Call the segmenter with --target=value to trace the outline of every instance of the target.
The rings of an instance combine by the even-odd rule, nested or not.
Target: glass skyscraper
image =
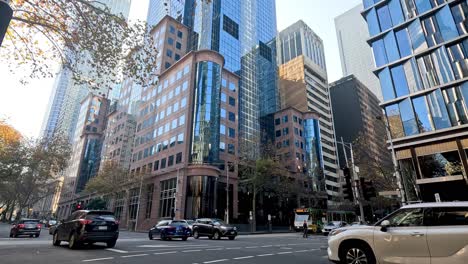
[[[362,14],[367,22],[370,34],[368,41],[372,48],[375,60],[375,74],[379,77],[384,101],[382,105],[385,111],[402,177],[402,187],[408,200],[434,201],[435,194],[439,194],[442,200],[468,200],[467,178],[468,128],[468,33],[468,5],[466,1],[422,0],[392,0],[388,1],[364,0],[364,10]]]
[[[147,18],[147,24],[151,27],[155,26],[159,21],[161,21],[164,16],[168,15],[176,19],[181,22],[184,14],[185,0],[150,0]]]

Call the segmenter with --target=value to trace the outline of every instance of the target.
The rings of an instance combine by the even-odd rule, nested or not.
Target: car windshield
[[[27,224],[38,224],[39,222],[39,220],[23,220],[25,221],[21,221],[20,223]]]
[[[191,220],[187,220],[187,223],[190,225],[195,223],[195,221]]]
[[[295,220],[297,222],[301,222],[308,221],[309,217],[308,213],[307,215],[296,215]]]
[[[173,222],[169,225],[172,226],[189,226],[184,222],[180,221],[176,221],[174,222]]]
[[[218,225],[223,226],[221,225],[226,225],[223,221],[218,219],[214,219],[213,222],[214,225]]]
[[[114,221],[116,220],[114,216],[114,215],[107,213],[103,214],[95,213],[91,213],[87,215],[86,214],[86,219],[91,220],[99,220],[110,221]]]

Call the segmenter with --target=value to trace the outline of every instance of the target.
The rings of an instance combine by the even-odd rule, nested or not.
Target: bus
[[[303,225],[304,221],[307,221],[308,227],[308,231],[310,231],[314,233],[316,233],[320,231],[323,225],[323,219],[325,219],[326,215],[326,210],[321,209],[309,208],[299,208],[294,210],[295,215],[294,226],[294,230],[299,231],[303,230]]]

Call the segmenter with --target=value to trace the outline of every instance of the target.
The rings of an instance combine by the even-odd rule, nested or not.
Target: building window
[[[389,62],[388,61],[384,44],[384,41],[381,39],[372,43],[372,47],[374,55],[375,63],[376,67],[380,67],[387,64]]]
[[[281,130],[276,130],[276,137],[281,137]]]
[[[233,128],[229,128],[229,137],[231,138],[235,138],[235,129]]]
[[[160,170],[159,169],[159,160],[158,160],[154,162],[154,171]]]
[[[298,122],[298,120],[297,116],[294,115],[293,118],[293,122],[296,123]]]
[[[288,135],[289,133],[289,128],[283,128],[283,135]]]
[[[228,144],[228,153],[231,154],[235,154],[235,146],[232,144]]]
[[[220,111],[221,117],[222,118],[226,118],[226,110],[222,108],[221,109],[221,113]]]
[[[369,31],[371,37],[376,35],[380,33],[381,31],[379,26],[379,22],[377,18],[377,13],[375,9],[376,8],[372,8],[365,16],[365,18],[367,22]]]
[[[419,131],[422,133],[432,131],[433,129],[432,125],[432,121],[430,120],[430,116],[427,102],[425,96],[421,96],[421,97],[414,98],[412,101],[415,112]]]
[[[160,184],[160,205],[159,216],[160,218],[167,217],[172,217],[172,212],[174,208],[175,197],[177,184],[177,180],[175,177],[174,179],[170,179],[165,181],[161,181]]]
[[[392,21],[390,15],[390,10],[389,10],[387,5],[384,6],[378,9],[377,10],[378,17],[380,26],[382,31],[385,31],[389,29],[393,26]]]
[[[235,99],[233,97],[229,97],[229,105],[234,106],[236,105]]]
[[[177,62],[180,58],[180,55],[179,54],[175,54],[175,59]]]
[[[286,115],[284,116],[283,117],[283,123],[287,123],[288,121],[288,116]]]
[[[394,85],[397,98],[409,94],[409,90],[407,82],[407,78],[405,74],[405,72],[402,65],[392,68],[391,71],[392,78]]]
[[[229,112],[229,120],[233,122],[235,122],[236,118],[235,114],[233,112]]]
[[[177,140],[178,144],[183,144],[184,140],[184,133],[182,133],[178,135]]]
[[[129,215],[129,219],[131,220],[135,220],[137,216],[138,207],[139,201],[139,189],[137,188],[135,188],[130,190],[130,196],[128,208]]]
[[[179,42],[176,42],[176,49],[181,50],[182,46],[183,45]]]
[[[221,101],[223,102],[227,102],[227,97],[225,93],[221,93]]]
[[[220,132],[222,135],[226,135],[226,126],[224,125],[220,125]]]
[[[170,167],[174,165],[174,156],[172,155],[168,157],[168,167]]]
[[[460,156],[458,151],[450,151],[448,152],[438,153],[430,155],[420,156],[418,158],[419,167],[423,178],[434,178],[450,176],[455,176],[462,175],[463,168]]]
[[[154,188],[154,184],[149,184],[151,185],[147,185],[146,196],[146,205],[145,218],[147,219],[151,218],[152,207],[153,201]]]
[[[225,151],[225,143],[224,142],[220,142],[220,151],[223,152]]]
[[[167,69],[171,67],[171,64],[168,62],[165,63],[165,68]]]
[[[237,39],[239,39],[239,28],[238,24],[228,17],[229,16],[223,15],[223,30],[230,34],[232,36]]]
[[[175,30],[174,26],[170,25],[169,29],[170,33],[175,34]]]
[[[183,36],[183,32],[179,31],[177,33],[178,38],[182,38]]]
[[[118,193],[117,193],[114,204],[114,214],[116,219],[120,220],[121,218],[125,202],[125,192],[120,192]]]
[[[172,50],[168,49],[167,48],[166,55],[171,58],[172,58],[173,54]]]
[[[165,158],[164,157],[161,161],[161,169],[165,169],[166,167],[166,163],[167,159]]]
[[[176,164],[178,164],[182,163],[182,152],[180,152],[176,154]]]
[[[280,118],[276,118],[275,121],[275,125],[280,125],[281,123],[281,122]]]
[[[399,103],[401,118],[403,125],[404,131],[406,136],[415,135],[419,133],[414,113],[410,99],[409,98]]]
[[[174,40],[170,37],[168,39],[168,43],[169,45],[173,45],[174,44]]]
[[[170,146],[171,148],[175,146],[176,142],[176,137],[175,136],[171,138],[170,141]]]

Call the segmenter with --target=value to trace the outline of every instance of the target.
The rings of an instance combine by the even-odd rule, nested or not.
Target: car
[[[226,224],[222,220],[218,219],[204,218],[206,219],[197,219],[193,226],[193,236],[196,240],[204,236],[208,237],[210,239],[214,239],[218,240],[223,237],[227,237],[231,240],[235,239],[237,235],[237,228],[233,226]]]
[[[326,236],[333,230],[342,227],[347,226],[347,224],[346,222],[338,221],[332,221],[323,226],[322,231],[322,233]]]
[[[195,222],[195,220],[186,220],[188,225],[191,230],[193,230],[193,225]]]
[[[48,220],[45,225],[47,225],[45,226],[49,228],[56,225],[58,223],[56,222],[58,221],[54,220],[50,219],[52,220]]]
[[[152,240],[157,237],[164,241],[166,240],[170,240],[174,238],[180,238],[185,242],[191,235],[191,231],[188,224],[186,220],[163,220],[153,227],[149,231],[148,235],[150,240]]]
[[[373,264],[400,263],[463,264],[468,263],[468,202],[445,202],[443,203],[425,203],[406,205],[379,221],[374,226],[364,226],[346,227],[333,230],[328,237],[328,258],[335,263],[362,263]]]
[[[42,226],[39,219],[23,219],[13,224],[10,230],[10,237],[16,237],[25,235],[31,237],[39,237],[41,232]]]
[[[98,242],[106,243],[108,248],[113,248],[116,244],[119,234],[119,222],[115,219],[114,212],[97,210],[80,210],[75,212],[67,219],[60,222],[56,227],[53,234],[53,246],[59,246],[62,241],[67,241],[69,249],[75,249],[85,243],[92,244]]]

